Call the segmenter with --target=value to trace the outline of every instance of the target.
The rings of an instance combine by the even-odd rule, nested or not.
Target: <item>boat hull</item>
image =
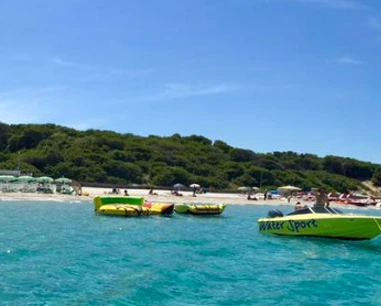
[[[174,208],[176,212],[177,213],[182,214],[203,215],[218,215],[222,214],[225,209],[227,205],[225,204],[193,204],[195,205],[189,204],[176,204]]]
[[[107,204],[102,206],[98,209],[94,211],[98,214],[112,216],[136,217],[144,216],[159,215],[163,215],[168,216],[172,214],[174,209],[174,204],[154,204],[146,206],[145,205],[141,206],[137,205],[121,204]]]
[[[258,225],[260,233],[293,236],[302,236],[321,237],[350,240],[366,240],[374,238],[381,234],[381,217],[377,217],[356,215],[338,215],[315,214],[311,215],[298,215],[270,218],[262,218],[258,220]]]
[[[107,204],[102,206],[94,212],[98,214],[110,216],[136,217],[143,216],[149,216],[150,214],[150,208],[137,205],[119,204]]]

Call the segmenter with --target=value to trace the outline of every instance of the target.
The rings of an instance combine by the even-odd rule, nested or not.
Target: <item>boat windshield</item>
[[[330,207],[303,207],[303,208],[296,210],[288,214],[288,215],[292,215],[311,214],[343,214],[339,209]]]

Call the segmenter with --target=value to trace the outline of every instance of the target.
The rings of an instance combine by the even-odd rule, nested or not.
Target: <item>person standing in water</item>
[[[317,192],[315,192],[316,201],[313,207],[329,207],[329,200],[327,195],[324,189],[320,188],[319,188]]]

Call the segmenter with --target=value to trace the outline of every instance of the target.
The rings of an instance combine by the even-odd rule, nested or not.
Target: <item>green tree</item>
[[[374,172],[371,180],[374,185],[377,186],[381,186],[381,168],[377,168]]]

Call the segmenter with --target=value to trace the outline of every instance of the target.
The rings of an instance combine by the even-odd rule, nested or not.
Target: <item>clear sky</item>
[[[185,136],[193,134],[205,136],[212,140],[222,140],[233,146],[258,152],[291,151],[316,154],[322,156],[330,154],[381,163],[381,100],[381,0],[375,0],[101,0],[69,0],[61,1],[39,0],[0,0],[0,121],[7,123],[54,123],[82,130],[92,128],[146,136],[150,135],[169,136],[175,133]]]

